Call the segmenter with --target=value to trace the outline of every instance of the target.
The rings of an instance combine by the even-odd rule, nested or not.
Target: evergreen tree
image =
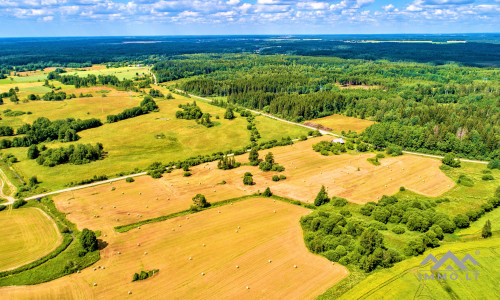
[[[320,206],[328,202],[329,200],[329,198],[324,185],[322,185],[321,189],[317,195],[314,201],[314,205],[316,206]]]
[[[491,224],[490,220],[487,220],[484,225],[482,229],[482,236],[483,238],[487,238],[492,236]]]
[[[272,193],[269,187],[267,187],[265,191],[264,191],[262,195],[265,197],[269,197],[272,196]]]

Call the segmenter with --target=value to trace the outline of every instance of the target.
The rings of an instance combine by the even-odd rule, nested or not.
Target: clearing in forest
[[[330,129],[334,132],[339,133],[343,131],[348,132],[349,130],[355,132],[360,133],[376,122],[363,119],[359,119],[354,117],[350,117],[336,114],[337,115],[333,115],[308,121],[306,123],[318,124]]]

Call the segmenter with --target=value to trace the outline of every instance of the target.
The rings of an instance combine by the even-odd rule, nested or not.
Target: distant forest
[[[0,38],[0,69],[6,70],[16,66],[18,71],[38,69],[42,67],[82,67],[97,63],[141,61],[148,64],[177,55],[200,53],[256,53],[264,55],[275,54],[314,56],[327,56],[354,59],[404,61],[427,63],[438,65],[452,62],[467,66],[500,67],[500,34],[470,34],[468,35],[352,35],[300,36],[207,36],[151,37],[90,37],[56,38]],[[432,41],[441,44],[429,43],[394,43],[389,41]],[[388,41],[385,43],[367,43],[363,41]],[[445,43],[459,40],[467,43]]]

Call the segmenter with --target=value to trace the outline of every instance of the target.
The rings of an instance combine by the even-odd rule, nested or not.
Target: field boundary
[[[208,207],[203,209],[195,210],[189,209],[154,218],[149,219],[138,222],[114,227],[115,231],[121,233],[126,232],[143,225],[165,221],[177,217],[184,216],[215,208],[242,201],[253,198],[268,198],[280,201],[314,210],[316,207],[311,204],[306,203],[296,200],[289,199],[284,197],[273,195],[269,197],[264,196],[260,194],[252,194],[220,201],[213,203]]]

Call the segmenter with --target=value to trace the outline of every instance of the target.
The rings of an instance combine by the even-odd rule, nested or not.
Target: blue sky
[[[201,1],[167,0],[156,1],[148,0],[0,0],[0,37],[42,36],[95,36],[118,35],[181,35],[240,34],[340,34],[393,33],[445,33],[500,32],[500,0],[319,0],[315,1],[277,0],[213,0]]]

